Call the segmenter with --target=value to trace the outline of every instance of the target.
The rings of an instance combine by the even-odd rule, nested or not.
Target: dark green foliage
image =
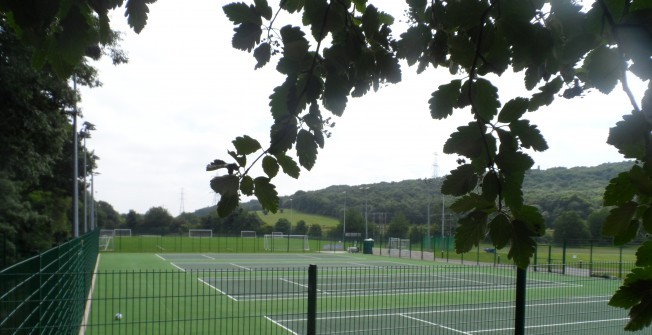
[[[590,232],[586,223],[578,213],[574,211],[564,211],[553,222],[554,233],[553,238],[556,243],[560,244],[566,241],[572,244],[573,240],[578,241],[587,241],[591,236]]]

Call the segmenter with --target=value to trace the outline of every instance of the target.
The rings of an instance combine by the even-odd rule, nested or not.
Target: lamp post
[[[84,218],[83,216],[84,233],[88,232],[88,213],[87,190],[87,183],[86,179],[87,175],[87,163],[86,158],[87,154],[86,139],[91,137],[89,132],[96,129],[94,124],[86,121],[82,124],[82,128],[79,133],[79,135],[82,139],[83,143],[83,176],[84,206]]]
[[[361,187],[360,189],[364,191],[365,197],[365,240],[368,239],[368,209],[367,204],[368,194],[367,189],[368,191],[369,187]]]
[[[345,248],[346,229],[346,191],[344,191],[344,204],[343,223],[343,237],[342,241],[343,245],[342,246],[344,250]]]
[[[90,219],[90,227],[93,231],[96,227],[95,209],[95,205],[94,196],[95,198],[94,191],[94,175],[98,175],[100,173],[95,172],[91,172],[91,198]]]
[[[78,143],[77,120],[77,115],[78,113],[76,100],[77,100],[75,95],[72,118],[73,120],[73,237],[79,237],[79,229],[78,196],[78,176],[79,173],[78,168]],[[76,77],[77,76],[73,75],[73,91],[77,94],[76,85]]]

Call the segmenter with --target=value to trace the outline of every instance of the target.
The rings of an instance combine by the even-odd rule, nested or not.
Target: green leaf
[[[637,259],[636,262],[636,266],[642,267],[651,266],[652,266],[652,241],[645,241],[637,250],[636,255]]]
[[[257,69],[261,68],[267,64],[270,60],[271,56],[271,47],[269,43],[262,43],[254,50],[253,55],[257,61],[257,64],[255,65],[255,69]]]
[[[253,5],[248,5],[244,3],[233,3],[226,5],[222,8],[228,19],[236,25],[241,24],[251,24],[259,26],[262,24],[261,15],[256,9]],[[258,0],[257,4],[262,1]],[[271,7],[270,10],[270,15],[271,13]],[[265,2],[264,0],[261,2]]]
[[[508,258],[513,260],[514,262],[519,268],[524,269],[529,265],[529,260],[536,251],[536,242],[533,238],[534,234],[530,229],[529,224],[520,220],[514,220],[512,223],[512,230],[511,247],[508,253]]]
[[[485,147],[483,138],[485,138],[485,134],[481,133],[477,123],[471,122],[466,126],[458,127],[456,132],[452,133],[449,138],[445,143],[443,149],[444,153],[449,154],[458,154],[472,159],[482,155],[485,151]]]
[[[234,29],[235,32],[232,41],[232,46],[237,49],[250,52],[260,40],[261,35],[262,31],[259,25],[248,23],[243,23]]]
[[[450,207],[450,209],[458,213],[468,212],[473,210],[477,210],[487,212],[493,212],[495,209],[494,202],[488,200],[480,195],[475,193],[471,193],[458,198]]]
[[[563,85],[563,81],[561,77],[557,77],[540,88],[540,92],[533,95],[530,101],[528,109],[530,111],[534,111],[542,106],[546,106],[551,104],[554,100],[555,95],[560,91]]]
[[[303,15],[303,22],[304,26],[310,26],[313,38],[317,41],[319,41],[325,37],[327,31],[322,31],[325,24],[324,21],[325,15],[329,8],[329,6],[326,0],[311,0],[306,2]],[[319,35],[323,33],[323,37]]]
[[[622,246],[631,241],[636,237],[640,227],[638,220],[630,220],[628,224],[624,228],[620,234],[615,236],[613,241],[614,245]]]
[[[493,244],[496,248],[501,249],[506,246],[509,242],[512,236],[512,225],[509,218],[503,213],[498,213],[489,223],[489,235]]]
[[[479,241],[485,238],[487,222],[487,214],[481,211],[474,211],[459,220],[458,223],[455,234],[455,247],[457,253],[464,253],[470,251],[474,246],[478,245]]]
[[[242,155],[238,155],[236,152],[232,151],[228,150],[230,151],[227,151],[230,156],[236,160],[238,166],[243,167],[245,167],[247,161],[246,156]],[[227,164],[226,168],[227,167],[228,169],[231,164]],[[231,172],[233,171],[229,171],[229,174],[233,173]]]
[[[639,195],[652,195],[652,181],[649,176],[644,169],[644,168],[639,165],[634,165],[629,172],[629,176],[632,181],[633,185],[637,188]]]
[[[248,175],[245,175],[240,182],[240,191],[244,194],[248,196],[249,196],[253,195],[254,187],[254,183],[252,177]]]
[[[379,50],[376,54],[376,58],[378,75],[382,80],[391,83],[397,83],[401,81],[401,71],[398,58],[395,57],[390,53]]]
[[[489,171],[484,175],[482,182],[482,196],[487,200],[491,201],[491,202],[495,201],[501,191],[501,186],[500,181],[497,175],[494,171]]]
[[[430,28],[425,25],[417,25],[409,28],[405,33],[401,34],[401,38],[398,42],[397,57],[401,59],[406,59],[409,66],[414,65],[422,54],[425,48],[433,38]]]
[[[523,203],[522,185],[526,171],[530,169],[533,166],[534,162],[530,156],[522,152],[505,152],[501,151],[495,158],[495,162],[504,176],[504,180],[502,185],[503,195],[506,204],[511,208],[515,209],[520,207]]]
[[[648,234],[652,234],[652,207],[648,207],[645,211],[641,218],[643,227]]]
[[[603,198],[603,206],[614,206],[621,205],[628,202],[632,200],[636,194],[636,188],[633,184],[628,172],[621,172],[616,178],[611,179],[605,190]]]
[[[520,97],[517,97],[507,102],[503,107],[500,112],[498,116],[498,121],[505,123],[510,123],[517,120],[524,115],[527,110],[529,103],[529,99]]]
[[[583,65],[587,79],[591,85],[595,87],[601,92],[608,95],[616,86],[620,77],[621,70],[620,57],[616,48],[609,48],[603,45],[592,50],[586,57]]]
[[[127,0],[126,5],[126,10],[125,15],[128,19],[128,24],[133,28],[136,33],[140,33],[145,26],[148,17],[149,9],[147,5],[155,2],[157,0]]]
[[[624,329],[633,331],[642,329],[649,326],[652,322],[652,314],[648,312],[652,309],[652,267],[634,268],[627,276],[623,284],[609,301],[609,305],[626,309],[630,309],[630,320]]]
[[[623,116],[623,121],[617,122],[615,127],[610,128],[607,143],[612,145],[618,149],[618,152],[622,154],[626,158],[637,159],[641,159],[645,157],[645,139],[651,129],[650,125],[641,112],[633,112],[632,114]]]
[[[253,153],[257,151],[262,148],[258,141],[248,136],[249,135],[245,135],[241,137],[236,137],[236,139],[232,142],[235,148],[238,155],[248,155]]]
[[[444,194],[456,196],[461,196],[472,191],[477,186],[478,179],[473,166],[469,164],[465,164],[458,167],[445,177],[440,191]]]
[[[620,238],[621,240],[628,236],[631,227],[632,220],[638,206],[637,202],[629,201],[611,209],[602,227],[602,234],[606,236],[611,236],[615,238]]]
[[[544,218],[537,207],[531,206],[523,206],[513,211],[514,218],[524,223],[534,236],[543,236],[545,233],[546,227]]]
[[[275,213],[277,212],[279,204],[279,200],[277,191],[275,189],[275,185],[271,184],[269,178],[263,177],[258,177],[254,179],[254,184],[255,188],[254,193],[263,208]]]
[[[459,97],[460,96],[461,80],[454,80],[447,84],[439,86],[437,90],[433,93],[429,101],[431,116],[435,119],[443,119],[451,115]]]
[[[509,127],[513,134],[517,136],[520,140],[522,146],[526,148],[530,148],[536,151],[544,151],[548,149],[548,145],[544,138],[541,134],[536,125],[531,125],[528,120],[517,120],[510,123]]]
[[[279,164],[278,164],[276,159],[272,156],[265,156],[263,159],[262,164],[263,170],[267,175],[270,179],[275,177],[277,174],[279,170]]]
[[[239,180],[237,176],[229,174],[230,175],[219,176],[215,177],[210,181],[210,185],[213,190],[221,196],[218,205],[218,214],[222,217],[224,217],[231,213],[239,205],[239,196],[238,192],[239,186]]]
[[[298,134],[296,147],[297,155],[299,159],[299,163],[308,170],[311,170],[314,165],[316,161],[317,155],[317,144],[312,134],[308,131],[304,129],[301,129]]]
[[[219,159],[215,159],[215,160],[207,165],[206,170],[207,171],[214,171],[222,168],[226,168],[227,164],[225,161]]]
[[[498,99],[497,88],[490,83],[487,79],[480,78],[471,84],[471,88],[473,96],[474,108],[475,113],[485,122],[491,121],[497,113],[500,106],[500,103]]]
[[[255,8],[258,13],[263,17],[268,20],[271,20],[273,14],[272,9],[268,4],[267,0],[255,0]]]
[[[326,79],[324,86],[323,99],[323,103],[324,107],[336,115],[341,116],[345,110],[348,100],[348,96],[351,89],[350,83],[348,81],[345,77],[334,74],[329,74]]]
[[[296,140],[298,128],[296,117],[290,115],[274,123],[271,128],[271,144],[268,152],[275,155],[279,153],[283,153],[292,148]]]
[[[286,0],[280,2],[281,8],[282,8],[290,13],[298,12],[302,9],[304,5],[306,0]]]
[[[293,62],[301,62],[306,55],[309,49],[309,42],[305,39],[305,35],[302,30],[298,27],[293,27],[288,25],[281,28],[281,36],[283,44],[283,57]]]
[[[284,173],[289,176],[296,179],[300,176],[300,169],[297,163],[290,157],[284,154],[276,154],[274,155],[276,158],[278,163],[282,168]]]

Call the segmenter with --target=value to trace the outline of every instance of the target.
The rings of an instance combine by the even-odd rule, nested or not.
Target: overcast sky
[[[182,204],[186,212],[213,205],[216,198],[208,184],[214,173],[205,172],[206,164],[217,158],[228,160],[227,150],[232,150],[231,140],[246,133],[267,145],[272,121],[268,105],[270,93],[284,80],[274,70],[275,62],[255,72],[253,55],[231,48],[232,26],[220,7],[229,2],[212,0],[168,1],[152,4],[147,27],[138,35],[129,30],[121,10],[113,16],[113,28],[125,32],[122,48],[128,54],[129,63],[115,67],[106,59],[97,63],[103,87],[81,90],[83,119],[98,126],[87,146],[100,157],[95,184],[96,198],[110,203],[121,214],[133,209],[142,214],[153,206],[163,206],[173,215],[179,214]],[[303,171],[298,181],[280,174],[274,179],[279,195],[290,195],[299,190],[317,190],[333,185],[357,185],[440,176],[455,168],[456,157],[442,154],[442,146],[452,131],[470,120],[469,110],[456,111],[456,116],[443,121],[434,120],[430,117],[427,100],[437,87],[453,79],[445,69],[433,70],[421,75],[415,75],[415,69],[403,67],[403,82],[380,90],[363,98],[351,100],[343,117],[333,119],[336,124],[312,171]],[[605,144],[609,128],[632,108],[619,86],[609,97],[596,92],[569,102],[558,97],[553,105],[526,116],[540,128],[550,147],[547,152],[533,154],[537,166],[543,169],[553,167],[591,166],[623,160],[614,148]],[[532,95],[522,91],[522,81],[518,74],[499,79],[503,103],[512,97]],[[640,100],[643,85],[634,83],[635,92]],[[400,2],[381,1],[380,8],[385,3],[395,5]]]

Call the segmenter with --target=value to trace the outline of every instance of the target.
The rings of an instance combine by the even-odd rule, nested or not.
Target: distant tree
[[[104,229],[115,229],[123,226],[122,219],[120,215],[112,206],[112,205],[104,201],[98,201],[96,205],[97,226]]]
[[[426,233],[424,228],[421,226],[413,225],[409,230],[409,238],[411,242],[422,242],[424,237]]]
[[[303,220],[299,220],[296,225],[292,230],[292,233],[295,234],[299,235],[303,235],[307,234],[308,230],[308,227],[305,221]]]
[[[136,229],[137,226],[141,225],[142,221],[142,215],[137,213],[133,210],[129,210],[129,212],[125,215],[124,216],[125,227],[129,229]]]
[[[277,232],[282,232],[285,234],[289,234],[291,228],[291,224],[288,220],[284,218],[280,218],[275,224],[274,227],[274,231]]]
[[[170,214],[165,208],[161,207],[152,207],[144,214],[142,224],[138,230],[144,233],[159,234],[166,234],[171,226],[172,226],[173,218]]]
[[[322,229],[320,225],[318,224],[313,224],[309,226],[309,229],[307,233],[310,237],[321,237],[322,235]]]
[[[609,214],[609,209],[605,208],[601,208],[600,210],[594,211],[588,216],[587,221],[588,228],[593,239],[599,239],[603,238],[602,232],[602,228]]]
[[[591,236],[586,223],[577,212],[571,211],[566,211],[554,220],[554,242],[559,243],[566,241],[572,243],[581,240],[588,240]]]
[[[389,224],[386,234],[387,237],[406,238],[408,235],[408,231],[410,227],[410,223],[406,217],[402,212],[400,212],[393,217]]]

